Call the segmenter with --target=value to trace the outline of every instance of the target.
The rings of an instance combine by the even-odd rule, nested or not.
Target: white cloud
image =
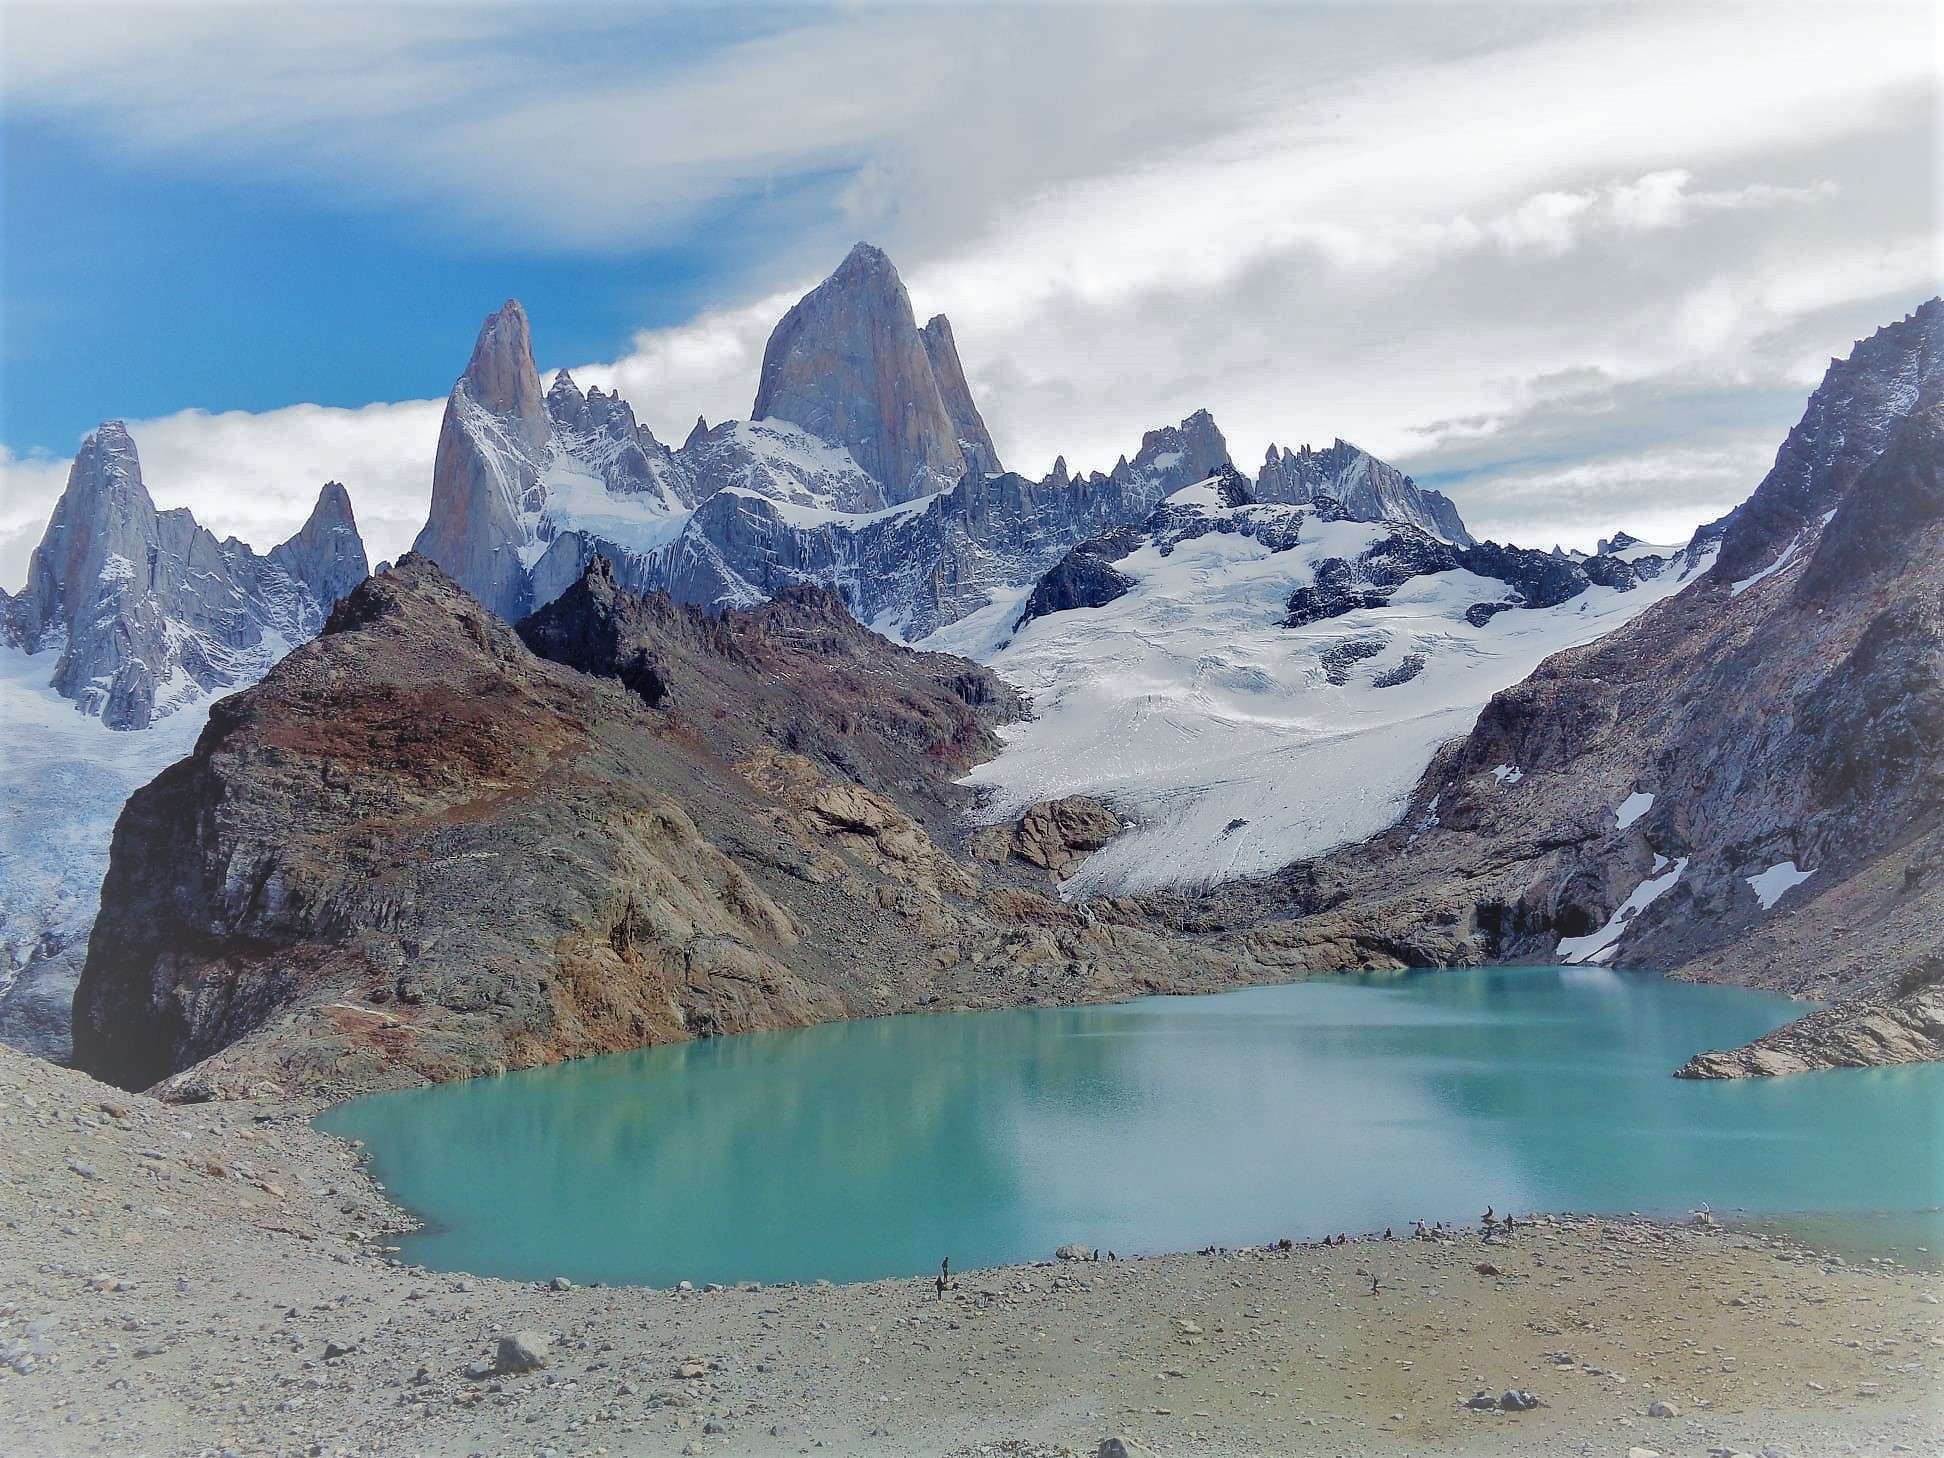
[[[356,26],[317,10],[139,11],[78,38],[62,17],[11,27],[0,87],[11,109],[58,115],[160,165],[216,167],[295,180],[534,247],[619,248],[693,229],[703,211],[787,191],[808,172],[832,175],[746,273],[756,283],[685,326],[642,333],[624,360],[576,368],[583,382],[617,385],[664,439],[748,408],[765,337],[780,312],[860,235],[893,251],[921,313],[950,312],[975,391],[1009,465],[1106,467],[1147,428],[1209,405],[1246,465],[1268,444],[1343,435],[1421,469],[1473,472],[1456,494],[1470,516],[1498,523],[1513,504],[1583,545],[1609,529],[1610,472],[1625,470],[1691,522],[1745,493],[1759,473],[1729,482],[1725,440],[1778,442],[1824,358],[1938,285],[1937,82],[1922,8],[1859,7],[1237,8],[877,8],[665,14],[666,36],[599,7],[521,13],[430,6],[359,12]],[[283,531],[294,495],[271,510],[249,484],[273,475],[295,494],[342,475],[379,542],[425,494],[437,411],[424,405],[365,430],[276,411],[253,436],[232,416],[154,421],[156,495],[203,490],[218,519]],[[1597,375],[1601,390],[1560,396],[1545,381]],[[8,461],[7,475],[46,492],[41,467]],[[1523,465],[1535,429],[1545,432],[1545,470]]]

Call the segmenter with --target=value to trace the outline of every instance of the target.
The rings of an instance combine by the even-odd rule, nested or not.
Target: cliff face
[[[1862,343],[1831,371],[1750,502],[1698,537],[1692,552],[1720,554],[1699,580],[1606,638],[1557,655],[1487,705],[1470,734],[1438,753],[1396,827],[1374,840],[1218,898],[1226,915],[1255,923],[1249,935],[1299,949],[1350,929],[1396,937],[1433,962],[1582,960],[1826,996],[1875,984],[1883,970],[1944,945],[1944,490],[1944,305],[1935,301]]]
[[[687,1037],[935,1005],[979,1006],[1221,982],[1227,965],[1177,949],[1132,919],[1078,913],[1049,896],[1045,874],[1002,833],[960,830],[958,775],[1016,703],[983,669],[940,655],[913,654],[862,632],[829,593],[805,592],[719,619],[618,592],[600,566],[523,629],[529,641],[592,672],[546,660],[424,558],[411,556],[343,601],[322,637],[288,656],[258,687],[218,703],[195,753],[133,796],[124,810],[75,1006],[75,1063],[100,1077],[185,1098],[275,1088],[329,1093],[460,1076]]]

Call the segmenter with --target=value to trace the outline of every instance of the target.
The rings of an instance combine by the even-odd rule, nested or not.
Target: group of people
[[[1502,1216],[1497,1215],[1493,1206],[1488,1205],[1480,1217],[1482,1231],[1489,1239],[1497,1230],[1512,1231],[1518,1223],[1509,1211]],[[1437,1240],[1446,1238],[1451,1232],[1444,1222],[1426,1222],[1420,1219],[1413,1221],[1414,1238],[1421,1240]],[[950,1273],[949,1256],[941,1261],[939,1273],[934,1279],[936,1297],[941,1300],[948,1290],[956,1289],[957,1283]],[[1340,1232],[1334,1236],[1326,1235],[1322,1243],[1327,1247],[1347,1245],[1351,1241],[1347,1233]],[[1284,1237],[1268,1248],[1281,1253],[1289,1253],[1295,1249],[1295,1242]],[[1203,1249],[1202,1255],[1222,1254],[1222,1247],[1210,1246]],[[1387,1242],[1395,1239],[1393,1227],[1386,1227],[1381,1238]],[[1379,1280],[1373,1275],[1371,1295],[1379,1295]],[[1110,1250],[1104,1258],[1117,1261],[1117,1254]],[[1093,1259],[1101,1259],[1100,1253],[1095,1251]]]

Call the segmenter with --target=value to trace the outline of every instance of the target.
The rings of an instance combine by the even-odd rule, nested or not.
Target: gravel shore
[[[8,1455],[319,1454],[1090,1454],[1110,1434],[1164,1454],[1791,1454],[1944,1452],[1944,1281],[1884,1265],[1846,1265],[1772,1237],[1630,1220],[1548,1217],[1488,1245],[1472,1236],[968,1271],[941,1301],[929,1281],[682,1291],[538,1285],[438,1274],[395,1264],[388,1236],[406,1224],[361,1170],[355,1148],[308,1128],[305,1109],[251,1103],[167,1106],[0,1048],[0,1429]],[[1471,1410],[1465,1399],[1525,1389],[1541,1404],[1529,1411]]]

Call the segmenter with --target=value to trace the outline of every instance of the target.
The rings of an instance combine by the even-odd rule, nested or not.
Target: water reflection
[[[847,1279],[928,1271],[947,1252],[961,1267],[1044,1256],[1068,1239],[1131,1253],[1406,1224],[1412,1218],[1470,1221],[1481,1208],[1686,1209],[1700,1202],[1767,1210],[1910,1210],[1941,1203],[1938,1067],[1725,1085],[1677,1082],[1667,1075],[1693,1049],[1742,1042],[1799,1011],[1783,999],[1579,967],[1346,977],[1209,997],[1099,1007],[887,1019],[704,1042],[361,1101],[330,1112],[324,1125],[368,1141],[380,1179],[433,1224],[408,1240],[407,1256],[428,1264],[515,1276],[617,1281]]]

